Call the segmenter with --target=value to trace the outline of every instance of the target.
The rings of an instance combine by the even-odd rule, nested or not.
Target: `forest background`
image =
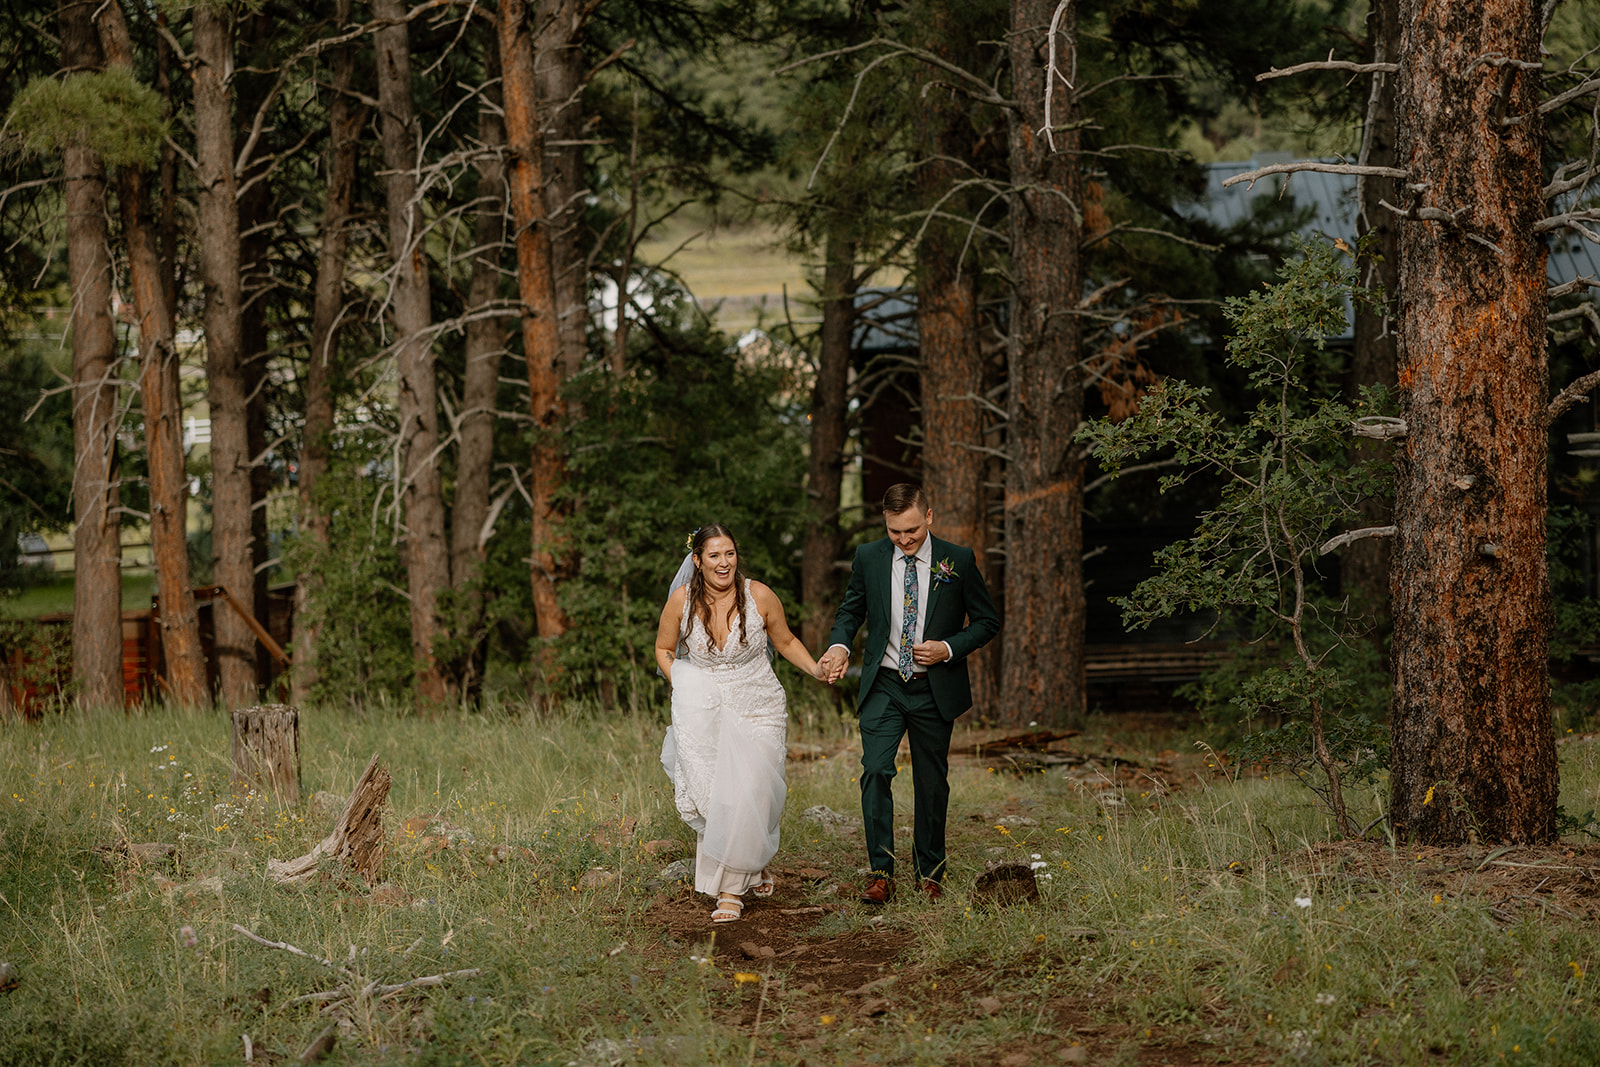
[[[1228,230],[1195,211],[1206,161],[1272,151],[1367,160],[1392,146],[1374,83],[1335,69],[1261,83],[1260,72],[1338,53],[1370,61],[1397,30],[1398,8],[1356,3],[1072,4],[1074,68],[1047,117],[1050,3],[540,3],[90,5],[14,4],[6,11],[5,392],[0,552],[10,592],[35,579],[11,554],[18,533],[72,530],[75,541],[73,695],[91,704],[116,703],[121,687],[116,615],[128,591],[123,540],[150,543],[157,589],[219,583],[265,618],[269,585],[295,582],[294,699],[472,703],[487,689],[549,699],[656,700],[648,668],[655,617],[687,532],[712,519],[740,530],[748,570],[780,591],[813,649],[819,645],[853,544],[876,535],[870,472],[920,476],[931,488],[942,536],[980,548],[1005,613],[1004,637],[976,664],[980,714],[1016,724],[1068,721],[1084,711],[1084,513],[1134,522],[1197,515],[1217,486],[1201,477],[1160,495],[1157,468],[1102,479],[1075,432],[1088,417],[1126,418],[1152,383],[1172,375],[1211,388],[1226,413],[1246,409],[1247,375],[1220,360],[1223,302],[1270,277],[1305,218],[1271,194]],[[1592,467],[1558,451],[1548,477],[1556,512],[1558,631],[1581,643],[1593,561]],[[696,243],[730,233],[783,249],[810,285],[754,309],[696,299]],[[1329,604],[1350,596],[1378,642],[1348,645],[1370,719],[1381,719],[1389,572],[1381,541],[1354,544],[1316,583]],[[1396,355],[1382,306],[1358,304],[1354,348],[1319,353],[1307,388],[1327,398],[1394,383]],[[216,613],[218,700],[254,703],[271,668],[264,651],[231,612]],[[162,598],[170,697],[210,701],[191,600]],[[1560,383],[1593,367],[1593,326],[1579,308],[1553,325],[1550,379]],[[894,291],[916,294],[881,330],[914,329],[916,343],[865,361],[851,340]],[[1385,287],[1395,220],[1379,212],[1365,218],[1363,284]],[[1595,32],[1577,3],[1553,11],[1550,34],[1580,56]],[[185,448],[181,422],[199,410],[210,416],[209,449]],[[1556,431],[1593,431],[1591,411],[1579,406]],[[1238,690],[1222,678],[1205,694],[1221,710]]]

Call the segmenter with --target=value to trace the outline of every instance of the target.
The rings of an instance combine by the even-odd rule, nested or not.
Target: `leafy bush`
[[[1157,572],[1119,602],[1129,627],[1140,627],[1180,611],[1216,611],[1252,627],[1248,674],[1236,675],[1232,700],[1250,720],[1274,724],[1253,734],[1244,747],[1251,756],[1284,762],[1327,800],[1343,833],[1352,833],[1341,792],[1341,775],[1371,773],[1383,764],[1386,749],[1381,722],[1364,715],[1338,660],[1364,642],[1358,625],[1343,606],[1319,595],[1316,562],[1331,529],[1358,518],[1357,501],[1379,489],[1386,470],[1348,462],[1351,419],[1376,412],[1384,398],[1370,390],[1355,407],[1312,395],[1306,384],[1328,339],[1344,331],[1347,298],[1361,298],[1352,264],[1330,244],[1315,241],[1279,270],[1277,283],[1225,304],[1225,316],[1235,329],[1226,360],[1244,371],[1259,401],[1241,422],[1229,423],[1207,403],[1209,390],[1170,378],[1149,390],[1136,413],[1119,423],[1099,420],[1081,430],[1103,466],[1115,473],[1124,463],[1155,452],[1170,454],[1178,470],[1162,479],[1163,492],[1204,471],[1220,477],[1218,504],[1201,515],[1194,535],[1157,553]]]

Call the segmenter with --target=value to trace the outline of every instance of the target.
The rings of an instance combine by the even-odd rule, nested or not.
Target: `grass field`
[[[34,618],[43,614],[70,613],[74,610],[74,575],[66,571],[24,589],[18,594],[4,602],[5,615],[15,618]],[[122,573],[121,603],[123,610],[149,609],[155,586],[155,574],[142,570],[127,570]]]
[[[442,718],[318,707],[302,713],[303,789],[345,794],[374,752],[392,773],[382,885],[372,888],[338,874],[288,889],[265,878],[266,859],[299,856],[331,828],[337,809],[306,804],[284,810],[230,793],[227,716],[220,712],[74,713],[0,725],[0,959],[13,965],[17,985],[0,995],[0,1063],[241,1063],[294,1062],[324,1034],[334,1063],[799,1064],[1593,1063],[1600,1054],[1600,1017],[1589,972],[1600,960],[1600,851],[1578,842],[1535,850],[1417,850],[1381,841],[1335,843],[1308,791],[1277,776],[1238,773],[1185,732],[1106,717],[1040,751],[975,755],[979,733],[958,732],[953,770],[951,892],[933,905],[909,893],[880,913],[854,901],[862,861],[850,726],[811,706],[794,715],[779,892],[712,936],[709,908],[663,868],[692,847],[657,759],[662,724],[652,717],[586,707],[551,716],[509,708]],[[1034,869],[1040,899],[1004,907],[985,902],[974,881],[991,862],[1018,862]],[[1593,808],[1600,739],[1579,737],[1562,745],[1565,806]],[[117,842],[174,844],[176,856],[137,862]],[[465,969],[476,973],[386,992],[384,987]],[[909,828],[909,784],[903,775],[899,824]],[[235,926],[308,955],[249,941]]]

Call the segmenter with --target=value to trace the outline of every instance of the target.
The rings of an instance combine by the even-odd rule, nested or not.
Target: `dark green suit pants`
[[[949,746],[954,725],[939,714],[926,677],[906,682],[888,669],[878,671],[869,696],[862,702],[859,724],[863,744],[862,771],[859,779],[868,859],[874,871],[891,877],[895,869],[892,781],[896,773],[895,759],[902,738],[909,735],[913,779],[915,868],[919,879],[942,880],[946,861],[945,836],[949,791],[948,778]]]

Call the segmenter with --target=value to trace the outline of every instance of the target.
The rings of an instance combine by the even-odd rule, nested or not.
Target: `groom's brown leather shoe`
[[[864,903],[875,905],[884,905],[892,901],[894,894],[894,884],[892,879],[879,875],[870,876],[859,899]]]
[[[940,882],[930,879],[924,879],[922,886],[922,890],[926,898],[931,902],[937,902],[943,895],[943,889]]]

